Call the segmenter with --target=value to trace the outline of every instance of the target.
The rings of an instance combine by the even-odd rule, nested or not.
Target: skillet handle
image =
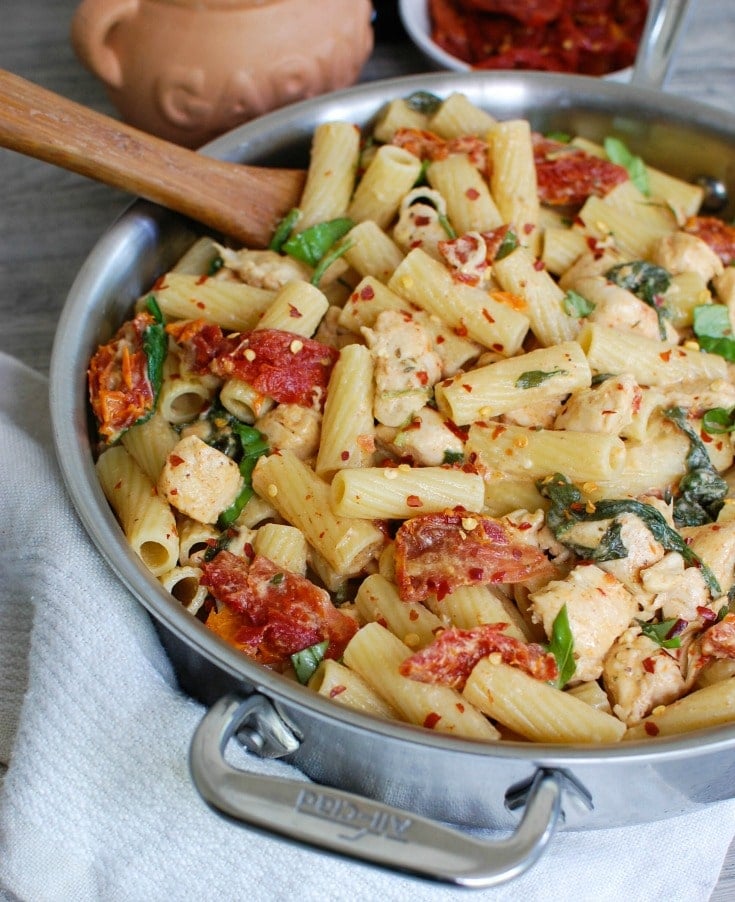
[[[497,842],[487,842],[419,816],[347,792],[307,782],[242,771],[227,764],[224,755],[226,745],[247,720],[274,713],[266,697],[255,695],[244,698],[225,696],[210,708],[195,731],[190,750],[190,769],[197,790],[212,808],[234,819],[308,845],[395,870],[464,887],[480,888],[492,886],[520,875],[537,861],[549,842],[563,814],[561,805],[563,790],[570,789],[579,795],[579,790],[562,771],[538,769],[527,794],[525,812],[514,834]],[[276,713],[281,729],[289,732]]]

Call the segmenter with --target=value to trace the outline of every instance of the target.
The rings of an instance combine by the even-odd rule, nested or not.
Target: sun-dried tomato
[[[482,584],[522,582],[536,576],[552,577],[555,568],[539,549],[513,539],[500,521],[489,517],[452,511],[422,515],[406,520],[398,529],[395,540],[396,580],[402,600],[421,600],[432,594],[441,598],[460,586]]]
[[[581,206],[590,195],[602,197],[619,184],[629,179],[628,173],[624,167],[588,153],[579,148],[535,134],[533,138],[535,164],[537,177],[539,198],[544,203],[556,206]]]
[[[518,668],[536,678],[546,681],[555,680],[559,674],[555,656],[536,643],[527,643],[505,634],[506,623],[481,624],[471,629],[452,628],[442,631],[432,643],[404,660],[399,669],[401,674],[417,681],[444,684],[461,691],[476,664],[482,659],[493,653],[499,653],[502,662]]]
[[[285,570],[263,556],[256,556],[252,562],[223,550],[211,561],[203,563],[201,582],[221,605],[220,611],[211,613],[205,623],[208,627],[260,663],[276,669],[283,669],[292,654],[324,641],[330,642],[324,657],[339,658],[357,629],[356,621],[334,607],[328,593],[305,578]]]
[[[292,403],[308,407],[322,407],[330,375],[339,353],[336,349],[314,340],[283,330],[265,329],[239,333],[225,334],[217,327],[200,320],[168,326],[167,330],[182,348],[184,364],[197,372],[208,372],[223,378],[237,378],[247,383],[259,393],[281,403]]]
[[[683,228],[684,231],[699,238],[707,244],[713,252],[719,256],[725,266],[729,266],[735,259],[735,227],[715,217],[691,216],[686,222]]]

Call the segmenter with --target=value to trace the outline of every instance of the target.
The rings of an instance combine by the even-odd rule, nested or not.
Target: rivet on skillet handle
[[[678,43],[684,31],[684,25],[690,9],[693,5],[692,0],[649,0],[649,8],[630,83],[641,88],[660,89],[665,85]]]
[[[256,827],[331,852],[412,875],[466,887],[479,888],[492,886],[516,877],[533,865],[547,846],[562,816],[562,798],[565,793],[579,793],[579,788],[560,771],[539,769],[525,794],[525,812],[514,834],[497,842],[483,841],[419,816],[347,792],[311,783],[240,771],[225,761],[225,745],[248,722],[271,724],[278,716],[265,696],[254,695],[246,698],[225,695],[206,712],[193,738],[190,753],[192,780],[205,801],[220,813]],[[284,724],[286,752],[293,750],[292,738]],[[266,743],[272,745],[274,731],[268,728],[271,734]]]

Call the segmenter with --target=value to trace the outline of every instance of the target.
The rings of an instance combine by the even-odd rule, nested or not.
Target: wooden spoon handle
[[[250,246],[266,247],[278,220],[298,203],[305,176],[304,171],[243,165],[220,161],[155,137],[44,89],[4,70],[0,70],[0,145],[142,197],[183,214]]]

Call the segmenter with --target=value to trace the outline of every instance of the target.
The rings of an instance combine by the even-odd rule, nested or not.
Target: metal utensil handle
[[[388,868],[465,887],[481,888],[495,885],[521,874],[539,858],[553,835],[561,814],[562,791],[567,778],[555,770],[539,770],[534,778],[521,821],[512,836],[495,842],[482,841],[419,816],[343,791],[310,783],[242,771],[229,765],[223,756],[227,743],[249,717],[255,707],[269,703],[263,696],[240,697],[226,696],[211,707],[196,730],[190,749],[190,767],[195,786],[206,802],[216,810],[235,819],[306,844]]]
[[[649,7],[645,26],[641,38],[630,83],[637,87],[657,89],[664,87],[672,63],[677,44],[684,31],[683,27],[692,4],[692,0],[649,0]]]

